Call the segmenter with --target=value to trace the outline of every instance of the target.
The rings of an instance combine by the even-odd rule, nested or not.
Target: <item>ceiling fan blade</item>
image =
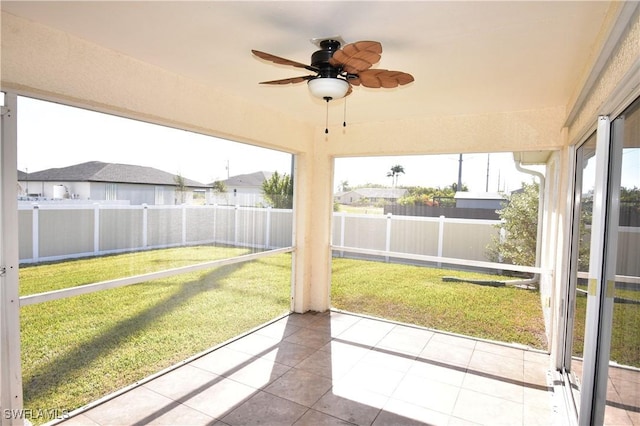
[[[267,53],[256,50],[252,50],[252,53],[256,56],[260,58],[277,64],[286,65],[292,66],[298,68],[303,68],[311,71],[318,72],[317,68],[310,65],[305,64],[290,60]]]
[[[400,85],[405,85],[415,80],[412,75],[403,72],[380,69],[374,69],[372,70],[365,70],[358,73],[358,81],[363,86],[371,88],[394,88]],[[354,81],[349,81],[353,84],[354,84]]]
[[[369,68],[374,64],[381,60],[382,47],[380,43],[375,41],[359,41],[357,42],[348,44],[335,52],[329,62],[333,66],[342,66],[344,71],[354,74]]]
[[[310,75],[308,76],[303,76],[284,79],[283,79],[261,82],[258,84],[282,85],[287,84],[292,84],[299,83],[305,81],[311,80],[316,78],[316,76],[312,76]]]

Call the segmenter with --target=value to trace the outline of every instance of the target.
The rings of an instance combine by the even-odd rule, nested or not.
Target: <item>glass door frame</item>
[[[600,116],[597,123],[596,134],[596,163],[589,257],[588,287],[581,383],[579,394],[580,400],[576,402],[571,377],[571,368],[577,280],[577,269],[580,213],[579,204],[581,200],[583,173],[583,157],[580,148],[591,139],[591,135],[578,147],[574,149],[573,194],[570,249],[565,308],[565,320],[563,352],[561,370],[570,410],[581,424],[590,424],[594,402],[594,396],[601,393],[596,391],[596,359],[602,355],[598,346],[600,317],[603,307],[601,295],[606,293],[603,287],[604,243],[607,213],[607,191],[610,144],[610,121],[608,116]],[[604,397],[601,404],[604,413]],[[604,383],[606,391],[606,379]]]

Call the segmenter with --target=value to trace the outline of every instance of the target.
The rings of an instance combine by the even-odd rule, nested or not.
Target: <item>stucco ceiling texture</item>
[[[433,2],[270,2],[184,2],[4,2],[0,5],[4,11],[59,29],[94,43],[220,89],[230,94],[279,111],[298,120],[318,125],[324,121],[324,101],[310,97],[305,83],[283,86],[263,86],[257,82],[305,75],[307,71],[266,62],[253,56],[252,48],[308,64],[315,47],[309,39],[340,35],[347,43],[362,40],[379,40],[383,47],[382,60],[373,67],[409,72],[416,82],[394,89],[370,89],[357,86],[347,100],[349,122],[380,122],[413,117],[432,117],[526,110],[567,105],[580,82],[575,77],[584,74],[591,64],[610,3],[593,1]],[[343,100],[332,102],[331,108],[342,116]]]

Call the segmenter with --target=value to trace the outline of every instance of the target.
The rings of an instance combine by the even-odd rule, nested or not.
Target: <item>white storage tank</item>
[[[60,184],[61,185],[54,185],[53,188],[53,199],[62,199],[66,198],[66,195],[67,191],[65,186]]]

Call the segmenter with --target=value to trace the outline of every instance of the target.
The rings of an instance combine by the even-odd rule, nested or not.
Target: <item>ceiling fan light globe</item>
[[[347,93],[349,89],[349,83],[343,79],[326,77],[324,78],[316,78],[308,81],[308,88],[313,96],[322,99],[339,99],[344,97]]]

